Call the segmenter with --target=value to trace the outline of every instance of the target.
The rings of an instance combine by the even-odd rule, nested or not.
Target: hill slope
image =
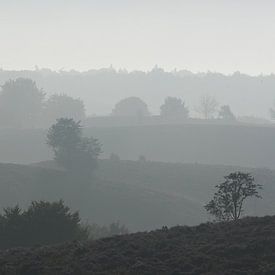
[[[199,204],[182,196],[177,196],[139,184],[134,181],[128,182],[129,178],[121,179],[117,177],[113,177],[106,166],[101,161],[99,165],[103,169],[108,177],[96,176],[88,185],[82,182],[83,179],[73,178],[64,171],[38,167],[10,164],[0,164],[0,209],[17,204],[23,207],[28,206],[31,200],[48,200],[50,201],[62,199],[74,210],[79,210],[83,221],[95,222],[99,224],[108,224],[115,221],[119,221],[124,224],[132,231],[150,229],[166,225],[174,225],[182,221],[187,224],[195,224],[201,222],[201,214],[203,210]]]
[[[2,275],[17,274],[105,274],[194,274],[237,274],[262,274],[275,274],[275,268],[274,258],[275,254],[275,216],[259,218],[246,218],[236,223],[204,224],[194,227],[176,227],[169,229],[165,228],[147,233],[140,233],[103,239],[89,243],[71,243],[53,247],[45,247],[29,249],[14,249],[0,252],[0,270]]]
[[[260,215],[272,215],[275,210],[274,196],[275,192],[275,172],[267,169],[252,169],[228,166],[217,166],[193,164],[177,164],[154,162],[118,161],[101,160],[94,179],[87,185],[83,184],[80,179],[70,177],[66,172],[47,168],[8,164],[0,164],[0,208],[18,204],[23,207],[28,206],[31,200],[58,200],[62,198],[73,210],[79,210],[83,221],[87,220],[92,223],[107,224],[118,220],[127,226],[131,231],[150,230],[166,225],[171,226],[179,224],[194,225],[207,220],[207,216],[203,206],[212,196],[215,185],[222,180],[224,175],[237,170],[251,172],[259,183],[263,184],[264,189],[261,193],[263,200],[250,200],[245,206],[245,213],[251,216]],[[54,167],[52,163],[40,163],[41,166]]]

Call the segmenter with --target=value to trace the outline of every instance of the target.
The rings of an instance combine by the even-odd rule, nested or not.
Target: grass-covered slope
[[[64,188],[64,174],[63,172],[52,169],[23,165],[0,163],[0,208],[9,206],[13,206],[18,203],[22,206],[26,206],[29,205],[31,199],[40,198],[42,199],[47,198],[56,199],[61,198],[56,194],[60,194]]]
[[[275,216],[260,218],[246,218],[235,223],[204,224],[194,227],[176,227],[169,229],[165,228],[147,233],[140,233],[103,239],[88,243],[70,243],[53,247],[40,247],[29,249],[14,249],[0,252],[0,273],[4,275],[17,274],[102,274],[151,274],[187,274],[191,275],[206,274],[211,275],[224,274],[233,275],[249,274],[268,275],[275,274]]]
[[[206,217],[203,205],[210,200],[215,190],[213,187],[224,180],[224,176],[235,171],[241,171],[250,173],[255,177],[255,181],[263,185],[263,190],[259,191],[264,199],[248,199],[245,205],[245,213],[251,216],[266,215],[273,215],[275,212],[275,204],[274,200],[275,192],[275,171],[261,168],[251,168],[234,166],[216,165],[190,164],[173,163],[151,162],[124,161],[114,162],[107,160],[102,160],[98,168],[97,173],[98,177],[106,181],[111,181],[120,182],[132,186],[138,186],[144,189],[162,193],[177,199],[186,199],[200,206],[200,210],[195,214],[200,217],[200,221]]]
[[[83,184],[82,179],[77,178],[73,178],[64,171],[34,166],[29,166],[10,164],[0,164],[0,208],[11,206],[18,204],[22,207],[26,207],[33,200],[47,200],[52,201],[62,199],[70,206],[72,210],[79,210],[83,221],[94,222],[100,224],[108,224],[115,221],[119,221],[127,226],[131,231],[138,230],[152,229],[164,225],[174,225],[184,221],[185,224],[195,224],[201,222],[201,214],[197,214],[203,211],[200,205],[187,198],[166,193],[159,190],[140,185],[134,181],[128,182],[129,178],[121,179],[113,176],[108,170],[107,166],[100,162],[100,171],[105,170],[104,174],[109,174],[109,177],[104,178],[98,175],[88,184]]]
[[[28,206],[31,200],[55,200],[64,199],[65,203],[73,210],[79,210],[83,221],[94,222],[100,224],[109,224],[115,221],[119,221],[127,226],[131,231],[142,230],[150,230],[164,225],[171,226],[180,224],[185,225],[194,225],[207,220],[207,216],[203,206],[213,194],[215,185],[222,180],[224,175],[236,170],[251,172],[259,183],[263,184],[262,200],[251,200],[245,206],[245,213],[252,216],[259,215],[272,215],[275,211],[275,204],[274,200],[275,192],[275,171],[264,169],[254,169],[226,166],[217,166],[193,164],[177,164],[154,162],[118,161],[101,160],[93,180],[87,185],[82,183],[81,179],[69,177],[65,171],[52,169],[55,165],[51,162],[38,164],[44,167],[7,164],[0,164],[0,207],[14,206],[17,202],[22,207]]]

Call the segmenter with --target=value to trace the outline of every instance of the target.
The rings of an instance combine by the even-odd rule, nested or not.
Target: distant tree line
[[[48,96],[43,89],[37,87],[36,83],[30,79],[23,78],[19,78],[15,80],[9,80],[2,85],[0,95],[0,128],[47,128],[60,118],[67,118],[85,122],[86,116],[85,107],[83,101],[78,98],[73,98],[65,94],[55,94]],[[228,105],[222,106],[218,110],[218,104],[214,97],[207,95],[200,97],[199,105],[194,109],[200,117],[204,119],[218,118],[227,121],[235,121],[236,118]],[[123,99],[116,104],[111,112],[111,116],[122,117],[135,117],[141,119],[151,115],[147,105],[143,100],[137,97],[129,97]],[[187,105],[181,98],[171,97],[167,97],[164,102],[160,107],[160,118],[164,120],[185,120],[190,118],[190,111]]]
[[[25,78],[16,78],[18,79],[6,81],[1,87],[0,96],[0,128],[47,128],[60,118],[68,118],[77,121],[82,121],[84,124],[87,117],[84,102],[79,98],[73,98],[63,93],[48,95],[43,89],[39,88],[33,80]],[[254,117],[242,117],[238,119],[231,109],[229,105],[219,105],[215,97],[208,94],[204,94],[199,98],[197,106],[193,108],[194,114],[197,114],[197,117],[205,120],[212,119],[220,120],[226,122],[246,121],[251,122],[260,120]],[[137,97],[133,96],[122,99],[118,102],[110,112],[110,116],[121,117],[134,117],[138,119],[151,116],[150,110],[145,102]],[[190,114],[190,108],[182,98],[168,96],[160,107],[159,118],[167,122],[172,121],[183,121],[193,117]],[[273,120],[275,117],[275,112],[273,108],[270,108],[270,115]]]
[[[209,95],[204,95],[200,98],[198,106],[196,106],[195,111],[202,119],[212,119],[214,118],[229,122],[233,122],[237,120],[231,109],[229,105],[224,105],[218,108],[218,103],[215,98]],[[112,112],[112,116],[123,117],[135,117],[139,118],[143,117],[150,116],[150,112],[146,103],[139,98],[135,97],[128,97],[118,102]],[[160,107],[160,117],[165,120],[186,120],[190,118],[190,111],[188,107],[184,101],[180,98],[174,97],[167,97],[164,102]]]
[[[160,98],[170,95],[182,98],[189,105],[191,117],[195,108],[188,103],[192,99],[193,105],[200,105],[193,101],[196,97],[198,102],[202,93],[218,96],[221,99],[227,98],[231,101],[235,99],[236,104],[231,106],[233,113],[239,110],[244,114],[239,119],[244,122],[250,122],[265,123],[267,120],[256,116],[268,115],[268,107],[272,107],[272,102],[274,98],[275,75],[265,75],[251,76],[238,72],[229,75],[225,75],[215,72],[197,73],[193,73],[187,70],[174,70],[170,72],[165,71],[157,66],[146,72],[138,71],[117,70],[113,67],[105,68],[83,72],[73,70],[67,71],[62,70],[56,71],[45,68],[36,68],[35,70],[13,71],[0,70],[0,83],[2,84],[9,79],[15,79],[19,77],[30,78],[36,81],[39,87],[44,87],[46,92],[53,93],[65,93],[74,97],[82,97],[90,114],[102,113],[109,114],[115,105],[114,98],[122,99],[130,95],[134,95],[145,99],[149,106],[155,102],[161,105]],[[227,105],[227,102],[220,102],[221,105]],[[260,94],[265,95],[261,97],[256,97]],[[214,115],[218,117],[218,110]],[[243,99],[246,104],[241,104]]]

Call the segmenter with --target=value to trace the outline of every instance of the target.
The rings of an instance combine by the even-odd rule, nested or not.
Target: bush
[[[76,172],[76,171],[86,175],[92,172],[96,168],[97,164],[97,159],[101,152],[101,146],[96,138],[90,137],[83,137],[83,130],[79,120],[79,122],[77,122],[72,119],[64,118],[59,118],[56,123],[52,125],[48,131],[47,136],[47,144],[52,148],[56,162],[66,169]]]
[[[79,213],[70,211],[69,207],[65,206],[63,201],[61,200],[57,202],[33,201],[27,210],[23,211],[17,206],[10,208],[5,208],[2,215],[0,215],[0,248],[8,248],[18,246],[22,246],[43,245],[52,244],[74,240],[84,240],[88,238],[87,229],[81,226],[80,221]]]

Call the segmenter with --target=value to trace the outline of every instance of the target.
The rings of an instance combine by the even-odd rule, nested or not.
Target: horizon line
[[[109,72],[129,74],[134,73],[142,73],[146,74],[153,73],[156,71],[161,72],[168,74],[173,74],[178,75],[182,73],[181,77],[182,76],[195,75],[199,75],[203,76],[209,74],[213,74],[220,75],[228,77],[238,75],[252,77],[266,77],[275,76],[275,72],[266,73],[252,74],[245,73],[238,70],[230,73],[225,73],[217,71],[213,71],[209,70],[205,71],[192,71],[185,68],[180,69],[176,68],[172,70],[164,70],[166,69],[157,65],[153,66],[150,70],[146,70],[136,69],[131,70],[124,68],[115,67],[111,64],[109,67],[91,68],[87,70],[69,69],[62,68],[58,69],[54,69],[47,67],[40,67],[35,65],[33,69],[27,68],[26,69],[22,68],[17,68],[5,69],[4,67],[0,67],[0,71],[13,72],[39,72],[48,71],[54,73],[80,73],[78,74],[85,73],[98,72],[102,71]]]

